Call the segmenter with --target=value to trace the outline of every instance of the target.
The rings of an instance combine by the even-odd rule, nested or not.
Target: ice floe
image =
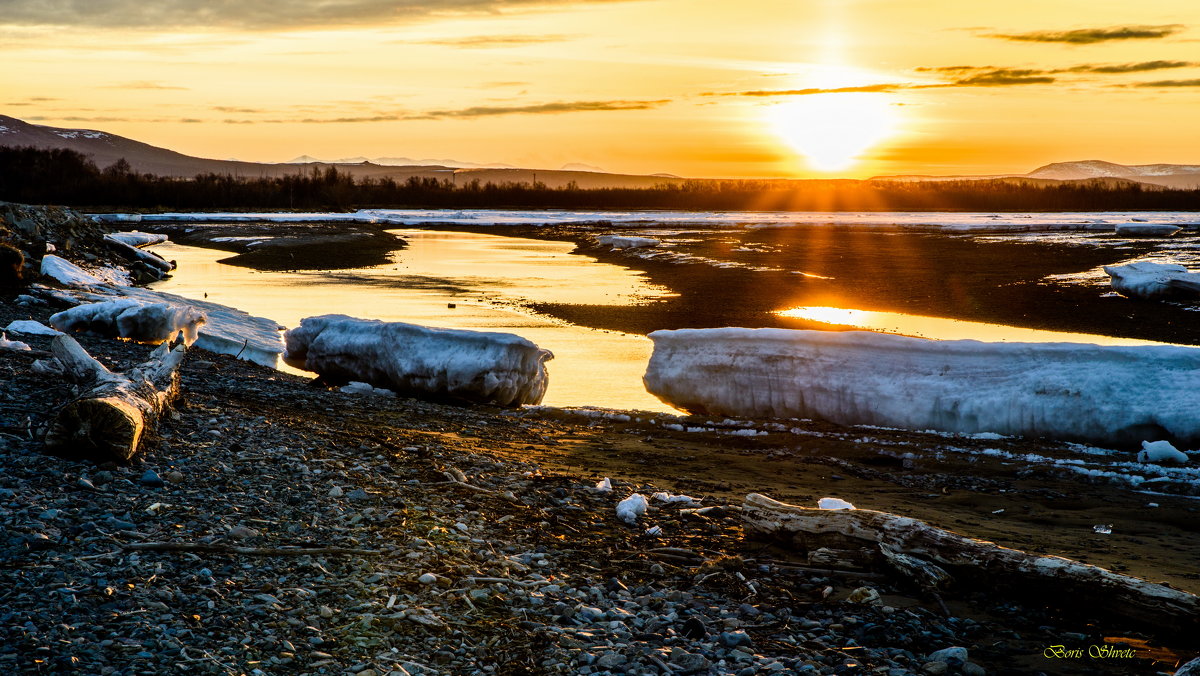
[[[104,280],[69,261],[53,254],[46,254],[42,259],[40,270],[41,274],[49,277],[67,286],[88,286],[104,284]]]
[[[407,394],[454,398],[505,406],[540,403],[548,383],[545,362],[554,356],[521,336],[504,333],[432,328],[406,323],[359,319],[341,315],[324,315],[302,319],[300,326],[285,333],[287,363],[331,378],[361,381]]]
[[[87,332],[109,337],[118,337],[143,343],[158,344],[182,335],[185,344],[190,345],[196,342],[199,327],[207,320],[204,313],[189,305],[178,305],[165,302],[152,302],[131,298],[121,298],[104,302],[83,304],[52,315],[49,320],[54,328],[64,332]]]
[[[163,234],[147,233],[135,231],[110,233],[104,237],[138,248],[165,243],[168,241],[168,236]]]
[[[1116,266],[1106,266],[1102,269],[1110,276],[1112,288],[1123,296],[1151,300],[1185,296],[1200,296],[1200,273],[1189,272],[1183,265],[1142,261]]]
[[[614,249],[649,248],[659,246],[662,242],[657,239],[647,237],[631,236],[609,235],[601,235],[596,238],[598,243],[606,246],[610,246]]]
[[[938,341],[876,333],[724,328],[659,331],[649,334],[655,345],[644,379],[647,389],[669,404],[695,413],[764,417],[816,417],[843,424],[862,424],[974,434],[982,432],[1096,442],[1112,445],[1132,444],[1148,438],[1167,438],[1186,443],[1200,442],[1200,410],[1191,401],[1200,387],[1200,349],[1177,346],[1103,346],[1069,343],[987,343],[976,341]]]
[[[1141,222],[1129,222],[1115,225],[1115,232],[1118,236],[1135,237],[1171,237],[1183,229],[1181,227],[1173,224],[1165,224]]]
[[[48,336],[54,336],[63,335],[62,332],[46,326],[39,322],[32,320],[14,320],[5,327],[5,331],[16,334]]]

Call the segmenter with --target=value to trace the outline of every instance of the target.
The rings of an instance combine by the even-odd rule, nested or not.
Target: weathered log
[[[184,357],[184,347],[171,350],[169,343],[163,343],[151,353],[149,360],[125,373],[114,373],[92,357],[70,336],[58,336],[51,342],[51,351],[62,366],[66,377],[80,385],[81,393],[60,410],[45,436],[45,447],[92,457],[100,461],[109,460],[128,461],[137,453],[142,439],[179,394],[178,368]]]
[[[1200,629],[1200,596],[1061,557],[1036,555],[957,534],[909,517],[869,510],[825,510],[789,505],[755,493],[745,497],[742,513],[745,523],[753,530],[763,534],[805,538],[831,535],[861,543],[873,543],[893,566],[930,589],[948,584],[950,575],[956,583],[1005,584],[1014,596],[1027,596],[1037,602],[1067,610],[1131,620],[1169,634],[1183,634]]]
[[[104,235],[104,242],[117,253],[127,260],[134,262],[140,262],[157,271],[162,275],[166,275],[176,267],[174,263],[153,252],[144,250],[133,246],[114,238],[110,235]]]

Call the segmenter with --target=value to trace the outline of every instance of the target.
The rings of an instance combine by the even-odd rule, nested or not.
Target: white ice
[[[67,286],[87,286],[104,284],[105,280],[58,256],[51,254],[46,254],[42,259],[40,270],[41,274],[50,277]]]
[[[1139,222],[1129,222],[1115,225],[1115,232],[1118,236],[1137,237],[1167,237],[1172,236],[1179,232],[1182,228],[1172,224],[1166,224]]]
[[[1178,450],[1168,441],[1161,440],[1152,442],[1146,441],[1141,442],[1143,450],[1139,452],[1137,458],[1139,463],[1157,463],[1167,461],[1179,463],[1185,463],[1189,461],[1189,457],[1184,453]]]
[[[302,319],[301,326],[287,331],[285,361],[294,366],[335,378],[353,379],[405,393],[431,395],[507,406],[540,403],[548,383],[545,362],[554,356],[525,338],[505,333],[432,328],[406,323],[358,319],[342,315],[324,315]]]
[[[1190,295],[1200,295],[1200,273],[1193,273],[1181,265],[1141,261],[1119,266],[1105,266],[1103,271],[1109,275],[1112,288],[1123,296],[1151,300]]]
[[[651,498],[657,501],[669,504],[681,503],[687,506],[697,506],[699,503],[699,499],[686,495],[679,494],[679,495],[669,493],[664,491],[652,493]]]
[[[837,498],[829,497],[825,497],[818,500],[818,508],[824,510],[853,510],[857,508],[854,505],[847,501]]]
[[[646,248],[659,246],[661,241],[657,239],[647,237],[608,235],[603,235],[596,238],[598,243],[602,245],[610,246],[614,249]]]
[[[352,381],[339,389],[341,392],[352,394],[369,394],[373,395],[394,397],[396,393],[388,389],[376,388],[367,383],[356,381]]]
[[[612,487],[611,481],[608,477],[604,477],[601,481],[597,482],[594,488],[598,492],[607,493],[612,492],[613,488]]]
[[[672,405],[695,413],[782,418],[821,418],[841,424],[861,424],[963,433],[983,432],[1097,442],[1109,445],[1131,444],[1147,438],[1167,438],[1186,443],[1200,442],[1200,408],[1194,405],[1195,392],[1200,391],[1200,349],[1180,346],[1103,346],[1069,343],[988,343],[970,340],[940,341],[877,333],[725,328],[651,332],[655,346],[644,379],[648,391]]]
[[[104,236],[106,237],[137,248],[168,242],[168,236],[161,234],[147,233],[135,231],[123,232],[110,233]]]
[[[618,503],[616,507],[616,515],[623,521],[631,525],[635,524],[638,518],[646,513],[648,506],[647,498],[639,493],[634,493]]]
[[[54,336],[63,335],[61,332],[46,326],[39,322],[32,320],[14,320],[4,329],[10,333],[29,335]]]
[[[30,351],[31,347],[24,342],[9,340],[6,334],[0,331],[0,350],[25,351]]]
[[[196,342],[198,329],[207,319],[203,313],[188,305],[178,305],[162,302],[149,302],[129,297],[97,303],[84,304],[52,315],[49,320],[53,327],[64,332],[91,332],[110,337],[118,337],[145,343],[157,344],[174,339],[178,335],[182,334],[185,344],[190,345]]]

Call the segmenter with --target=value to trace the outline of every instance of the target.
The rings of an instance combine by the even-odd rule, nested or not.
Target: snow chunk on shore
[[[656,247],[662,244],[660,240],[652,238],[632,236],[604,235],[596,237],[599,244],[610,246],[615,249],[645,248]]]
[[[118,337],[144,343],[157,344],[171,340],[182,333],[185,344],[190,345],[197,341],[199,326],[206,321],[206,315],[192,307],[161,302],[151,302],[130,298],[123,298],[104,302],[85,304],[52,315],[49,320],[54,328],[64,332],[90,332],[109,337]]]
[[[104,284],[105,280],[58,256],[51,254],[46,254],[42,259],[40,270],[41,274],[50,277],[67,286],[90,286]]]
[[[838,423],[966,433],[984,432],[1093,442],[1105,445],[1131,445],[1148,438],[1200,443],[1200,409],[1194,405],[1194,393],[1200,390],[1200,349],[1180,346],[1102,346],[1067,343],[987,343],[969,340],[939,341],[878,333],[726,328],[651,332],[654,348],[644,379],[647,389],[665,402],[690,412],[734,416],[821,418]]]
[[[9,340],[4,332],[0,332],[0,350],[25,351],[31,351],[31,347],[25,342]]]
[[[1143,450],[1139,452],[1137,458],[1139,463],[1157,463],[1165,461],[1184,463],[1189,462],[1189,457],[1184,453],[1175,448],[1170,442],[1161,440],[1152,442],[1144,441],[1142,443]]]
[[[852,503],[838,498],[826,497],[818,500],[818,508],[824,510],[855,510],[856,508]]]
[[[1112,288],[1123,296],[1153,300],[1181,296],[1193,295],[1200,296],[1200,273],[1191,273],[1183,265],[1147,262],[1143,261],[1117,266],[1104,266],[1104,271],[1109,275]]]
[[[104,237],[138,248],[164,243],[168,242],[168,236],[163,234],[146,233],[137,231],[123,232],[109,233]]]
[[[639,493],[634,493],[618,503],[616,507],[616,514],[618,518],[630,525],[636,524],[638,518],[646,513],[648,506],[647,498]]]
[[[286,346],[285,361],[291,365],[337,379],[356,380],[408,394],[453,398],[505,406],[540,403],[549,382],[544,363],[554,355],[521,336],[504,333],[432,328],[404,323],[357,319],[342,315],[324,315],[302,319],[300,327],[289,330],[285,335]]]
[[[46,326],[39,322],[32,320],[14,320],[4,328],[6,332],[27,335],[54,336],[64,335],[61,332]]]

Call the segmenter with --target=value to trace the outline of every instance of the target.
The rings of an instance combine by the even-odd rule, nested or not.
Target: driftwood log
[[[184,357],[184,347],[171,349],[169,343],[163,343],[151,353],[149,360],[125,373],[114,373],[88,354],[80,344],[69,336],[58,336],[51,342],[51,353],[62,368],[64,376],[80,386],[80,394],[61,409],[47,431],[44,442],[47,448],[88,456],[100,461],[110,460],[129,461],[138,451],[140,443],[147,430],[152,428],[179,393],[178,368]]]
[[[1106,615],[1137,623],[1171,635],[1193,634],[1200,626],[1200,597],[1173,588],[1061,557],[1036,555],[943,530],[916,519],[872,510],[825,510],[788,505],[759,494],[749,494],[743,502],[742,518],[751,529],[762,534],[787,537],[807,550],[839,542],[843,547],[868,544],[875,547],[893,569],[932,591],[954,584],[978,584],[997,589],[1003,584],[1006,592],[1072,613]]]

